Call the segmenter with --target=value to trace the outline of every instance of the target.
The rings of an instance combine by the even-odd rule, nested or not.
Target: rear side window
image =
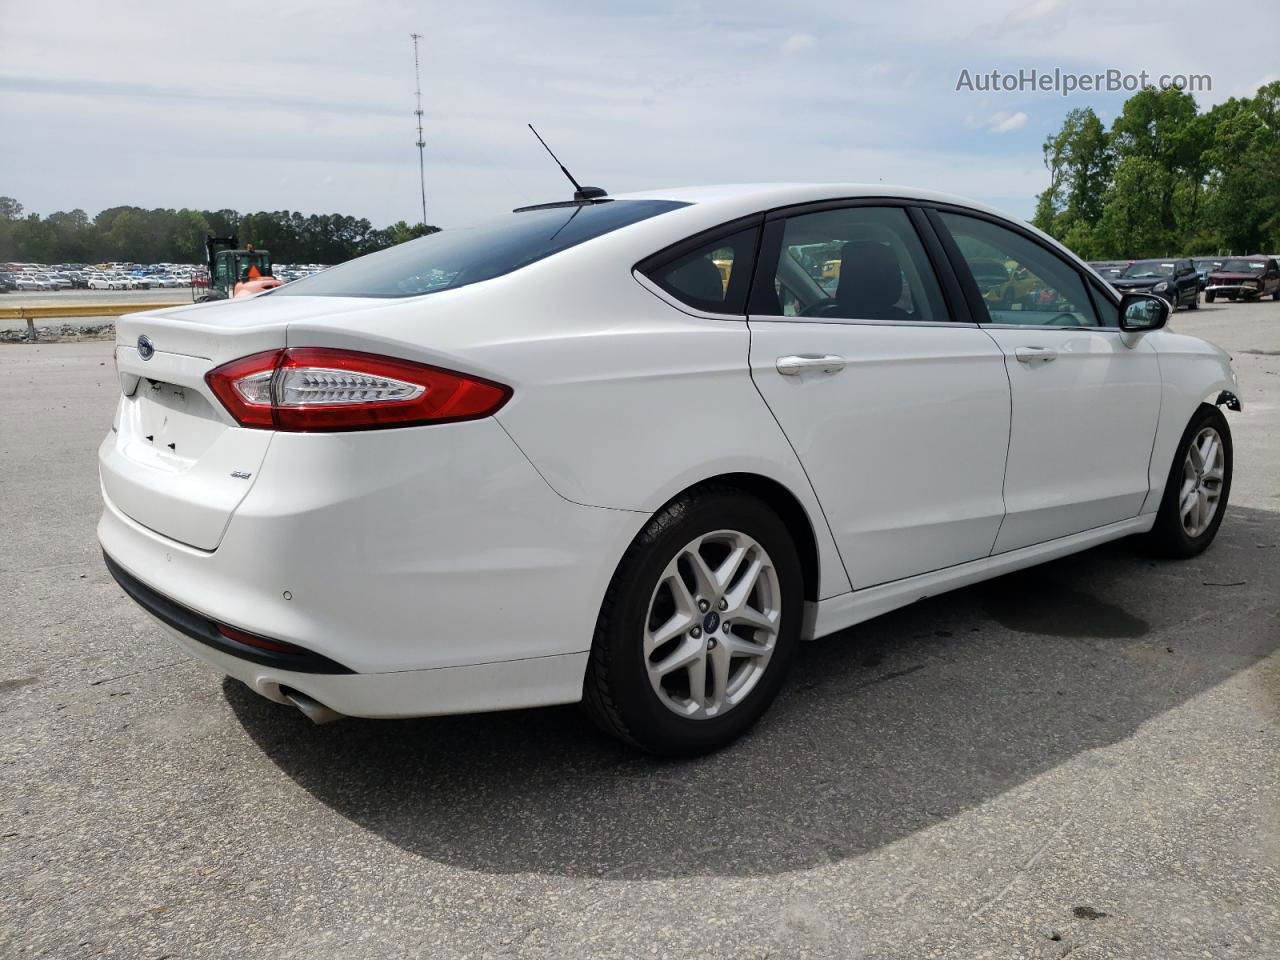
[[[678,246],[676,253],[664,252],[638,265],[639,271],[676,299],[697,310],[715,313],[744,314],[759,231],[758,227],[754,226],[701,242],[696,237]]]
[[[949,318],[937,281],[920,240],[904,208],[859,205],[787,217],[776,262],[760,265],[765,277],[772,275],[772,285],[764,284],[759,308],[753,302],[752,311],[765,315],[839,320],[946,322]]]
[[[343,264],[275,289],[266,295],[340,296],[386,298],[410,297],[451,289],[498,277],[599,236],[683,206],[687,203],[662,200],[612,200],[603,202],[539,208],[515,212],[468,227],[450,228]]]

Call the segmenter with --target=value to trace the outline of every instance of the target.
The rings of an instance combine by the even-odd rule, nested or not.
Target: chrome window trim
[[[1051,325],[1029,324],[985,323],[980,323],[976,325],[985,329],[1001,329],[1024,330],[1072,332],[1122,332],[1122,328],[1115,326],[1092,325],[1086,326],[1075,326],[1071,327]]]
[[[748,314],[746,319],[763,322],[803,323],[920,328],[979,328],[979,324],[960,321],[941,321],[885,320],[846,318],[793,316],[761,314]]]

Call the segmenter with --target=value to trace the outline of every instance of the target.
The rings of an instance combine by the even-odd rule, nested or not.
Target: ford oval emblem
[[[140,335],[137,341],[137,350],[142,360],[149,360],[155,355],[155,348],[153,343],[149,337],[145,335]]]

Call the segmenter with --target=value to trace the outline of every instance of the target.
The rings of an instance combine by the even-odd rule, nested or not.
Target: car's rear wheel
[[[665,755],[693,755],[717,749],[742,735],[763,714],[777,694],[796,650],[803,611],[803,575],[797,550],[781,519],[761,500],[729,487],[707,486],[682,495],[658,512],[630,545],[612,580],[598,620],[585,683],[584,702],[589,714],[603,730],[647,751]]]
[[[1212,293],[1206,292],[1205,297],[1206,303],[1214,303],[1216,294]]]
[[[1181,439],[1167,480],[1164,495],[1149,541],[1164,555],[1186,559],[1200,553],[1212,543],[1223,520],[1230,492],[1233,464],[1232,440],[1226,418],[1217,407],[1203,403],[1190,421]]]

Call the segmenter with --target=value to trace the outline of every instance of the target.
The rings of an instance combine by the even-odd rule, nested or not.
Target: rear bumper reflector
[[[243,660],[297,673],[328,674],[351,674],[355,671],[323,656],[291,644],[258,636],[218,623],[179,604],[159,593],[126,571],[104,552],[103,556],[107,569],[125,592],[149,613],[173,629],[207,646]]]

